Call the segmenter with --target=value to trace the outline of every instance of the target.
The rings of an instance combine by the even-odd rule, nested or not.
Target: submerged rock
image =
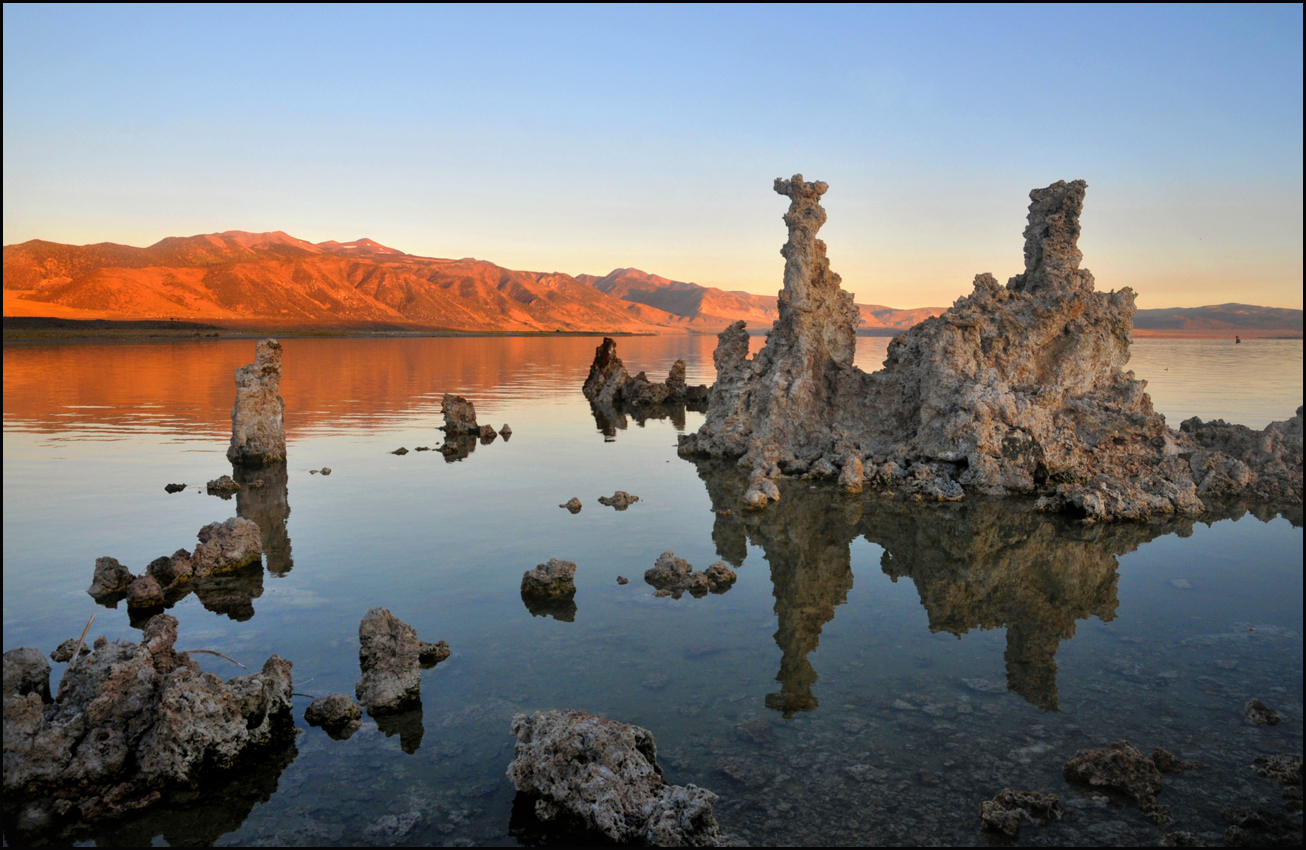
[[[583,389],[586,398],[592,402],[612,407],[629,406],[634,407],[675,403],[691,403],[704,401],[709,393],[706,385],[689,386],[686,382],[686,363],[678,359],[670,369],[667,379],[662,383],[651,383],[643,371],[632,378],[616,353],[616,342],[606,336],[598,347]]]
[[[657,761],[653,736],[648,730],[572,709],[514,716],[510,730],[517,742],[506,774],[520,794],[533,804],[533,815],[540,821],[568,820],[581,830],[596,832],[607,842],[665,846],[718,846],[725,842],[712,812],[718,796],[695,786],[669,786]]]
[[[1281,717],[1275,710],[1267,706],[1258,699],[1253,699],[1244,704],[1244,714],[1248,721],[1257,726],[1274,726],[1281,722]]]
[[[1243,846],[1300,847],[1303,843],[1303,829],[1301,821],[1263,805],[1254,807],[1244,806],[1225,806],[1219,814],[1231,825],[1223,835],[1226,846],[1236,847]]]
[[[1058,795],[1036,792],[1005,789],[992,800],[980,802],[980,817],[984,829],[1001,832],[1012,837],[1016,836],[1022,824],[1046,825],[1062,818],[1064,811]]]
[[[862,481],[931,501],[958,501],[966,492],[1039,494],[1046,510],[1065,510],[1092,521],[1175,513],[1197,515],[1207,510],[1203,497],[1249,497],[1302,503],[1302,413],[1261,430],[1191,419],[1176,432],[1154,411],[1143,381],[1126,371],[1135,308],[1133,291],[1096,292],[1092,274],[1080,268],[1079,219],[1087,184],[1080,180],[1033,190],[1025,238],[1025,270],[1002,287],[990,273],[976,276],[972,294],[892,340],[884,369],[869,375],[852,365],[858,312],[829,265],[824,243],[814,237],[827,217],[818,200],[828,186],[795,177],[775,182],[776,191],[790,198],[784,286],[778,301],[779,316],[761,352],[750,358],[745,324],[738,321],[720,334],[706,420],[696,433],[680,436],[680,454],[733,457],[750,472],[744,505],[759,510],[780,499],[772,481],[785,474],[837,478],[844,491],[857,492],[859,463]],[[590,379],[620,377],[611,363],[603,371],[598,356]]]
[[[283,421],[284,402],[278,392],[282,371],[282,346],[274,339],[269,338],[257,343],[255,362],[235,371],[237,391],[232,411],[232,436],[227,455],[228,461],[238,465],[258,466],[286,459],[286,441]]]
[[[612,507],[619,511],[623,511],[627,509],[629,505],[639,501],[639,497],[618,490],[610,497],[599,497],[598,502],[603,505]]]
[[[669,596],[679,599],[685,591],[696,597],[702,597],[710,591],[714,593],[724,593],[736,581],[737,575],[724,561],[718,561],[701,572],[695,571],[688,562],[675,556],[674,552],[668,551],[659,556],[653,567],[645,572],[645,581],[659,591],[654,595]]]
[[[378,607],[370,610],[361,621],[359,628],[361,678],[356,685],[356,698],[371,713],[392,712],[401,710],[420,699],[421,675],[420,659],[421,648],[415,629],[393,616],[387,609]]]
[[[1162,747],[1154,747],[1151,758],[1154,763],[1162,773],[1177,773],[1203,769],[1209,766],[1199,761],[1180,759]]]
[[[1151,803],[1163,787],[1161,774],[1155,762],[1125,741],[1121,741],[1096,749],[1080,751],[1063,766],[1063,773],[1067,781],[1084,783],[1089,785],[1110,787],[1125,793],[1143,805]]]
[[[154,805],[168,789],[191,790],[213,770],[233,767],[272,744],[294,737],[290,715],[292,682],[290,662],[274,654],[258,673],[226,680],[205,672],[185,653],[176,653],[177,619],[161,614],[148,621],[141,643],[97,641],[94,653],[65,669],[56,699],[47,703],[35,689],[23,695],[10,679],[10,654],[5,654],[4,733],[4,791],[6,812],[34,807],[50,818],[93,820],[116,816]]]
[[[477,423],[475,411],[473,403],[461,396],[446,393],[443,397],[441,410],[444,418],[444,425],[440,428],[445,432],[446,438],[458,435],[464,435],[482,436],[481,428]]]

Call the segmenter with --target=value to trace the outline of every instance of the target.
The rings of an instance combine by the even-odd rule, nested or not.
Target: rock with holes
[[[521,795],[533,802],[534,817],[543,822],[565,820],[610,842],[660,846],[717,846],[726,842],[713,816],[717,795],[693,785],[669,786],[657,761],[653,736],[648,730],[575,710],[559,710],[514,716],[510,731],[517,741],[507,775]]]
[[[356,698],[371,713],[397,712],[420,700],[421,674],[421,644],[414,629],[390,613],[387,609],[378,607],[370,610],[361,621],[359,628],[361,678],[356,685]]]

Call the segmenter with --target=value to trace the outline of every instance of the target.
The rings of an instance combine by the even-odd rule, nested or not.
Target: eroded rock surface
[[[774,481],[784,475],[836,479],[847,493],[868,485],[931,501],[961,500],[967,491],[986,494],[1037,493],[1045,510],[1066,510],[1088,520],[1137,519],[1159,514],[1199,515],[1208,508],[1203,499],[1251,498],[1302,503],[1302,413],[1257,431],[1241,426],[1190,420],[1175,431],[1154,411],[1143,381],[1126,371],[1135,308],[1133,291],[1095,292],[1092,273],[1080,268],[1079,221],[1086,189],[1085,181],[1061,182],[1032,192],[1025,242],[1025,270],[1002,286],[990,273],[976,276],[973,293],[892,341],[883,370],[868,375],[852,365],[858,314],[815,235],[827,217],[818,200],[828,186],[795,178],[776,181],[776,191],[790,198],[784,286],[778,299],[779,316],[761,352],[750,358],[746,328],[741,321],[720,333],[706,421],[698,432],[680,437],[680,453],[736,458],[749,472],[744,501],[751,509],[762,509],[780,499]],[[617,384],[621,370],[597,357],[587,386]]]
[[[370,712],[379,713],[400,711],[420,698],[421,676],[420,656],[421,648],[415,629],[400,620],[384,608],[377,607],[370,610],[361,621],[359,628],[361,678],[356,685],[356,699]]]
[[[242,489],[242,485],[234,480],[231,476],[225,474],[215,479],[208,481],[206,485],[206,490],[209,495],[217,495],[223,498],[230,498],[231,495]]]
[[[279,384],[282,373],[282,346],[274,339],[269,338],[257,343],[255,362],[235,371],[237,391],[232,411],[232,438],[227,454],[228,460],[237,465],[259,466],[286,458],[286,443],[283,419],[285,403],[279,394]]]
[[[258,673],[226,680],[205,672],[185,653],[176,653],[177,619],[160,613],[147,623],[141,643],[97,641],[93,652],[65,669],[57,696],[51,701],[36,689],[10,688],[10,654],[5,654],[4,733],[4,789],[6,813],[34,807],[51,827],[62,821],[113,817],[154,805],[169,788],[193,789],[210,770],[233,767],[254,753],[293,736],[291,719],[292,663],[274,654]]]
[[[599,834],[608,842],[659,846],[718,846],[724,842],[712,812],[718,796],[694,785],[668,786],[657,762],[653,736],[648,730],[572,709],[514,716],[511,731],[517,743],[506,775],[520,793],[533,801],[534,816],[540,821],[570,820],[579,827]]]
[[[314,700],[305,711],[305,720],[309,725],[321,727],[335,738],[346,738],[360,726],[361,708],[351,697],[343,693],[336,693]]]
[[[196,592],[205,607],[241,620],[253,615],[251,600],[262,594],[262,536],[258,525],[250,520],[232,516],[224,522],[207,524],[196,533],[199,543],[193,553],[181,548],[170,556],[161,556],[150,563],[139,577],[112,557],[97,558],[92,582],[87,591],[98,603],[112,607],[125,598],[129,609],[141,610],[140,626],[153,608],[174,605],[191,592]]]
[[[574,576],[577,567],[575,563],[554,558],[530,571],[524,572],[521,584],[521,596],[524,603],[533,616],[550,616],[562,621],[573,622],[577,609],[574,600],[575,591]]]
[[[1005,789],[992,800],[980,802],[981,823],[986,830],[1001,832],[1012,837],[1017,836],[1020,825],[1029,824],[1045,825],[1061,819],[1064,813],[1059,797],[1053,794]]]
[[[678,359],[670,369],[667,379],[661,383],[652,383],[642,371],[632,378],[616,352],[616,342],[606,336],[598,347],[583,389],[586,398],[593,402],[610,407],[660,405],[671,403],[697,403],[706,400],[708,393],[706,385],[689,386],[686,382],[686,363]]]
[[[696,597],[705,596],[708,592],[723,593],[731,587],[738,576],[724,561],[716,562],[703,571],[696,571],[686,560],[676,557],[674,552],[668,551],[659,556],[653,567],[645,572],[645,582],[678,600],[686,591]]]
[[[1277,711],[1266,705],[1258,699],[1252,699],[1244,705],[1244,714],[1248,721],[1254,725],[1261,726],[1273,726],[1281,723],[1281,718]]]
[[[1063,765],[1063,773],[1067,781],[1102,787],[1110,787],[1125,793],[1143,805],[1152,803],[1163,787],[1161,773],[1155,762],[1124,740],[1096,749],[1080,751]]]
[[[472,402],[461,396],[446,393],[442,400],[442,412],[444,419],[444,424],[442,428],[447,438],[459,435],[465,435],[482,436],[481,428],[477,423],[475,410]]]

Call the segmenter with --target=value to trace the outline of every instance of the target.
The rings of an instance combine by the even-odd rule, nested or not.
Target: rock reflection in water
[[[929,618],[930,631],[960,635],[972,629],[1006,628],[1007,687],[1044,711],[1059,710],[1056,656],[1060,643],[1074,636],[1077,621],[1094,616],[1110,622],[1117,610],[1118,557],[1161,535],[1190,535],[1194,520],[1181,518],[1106,526],[1079,523],[1033,510],[1032,503],[1012,499],[931,505],[876,495],[848,497],[825,485],[815,489],[806,481],[784,481],[783,499],[764,512],[747,512],[739,501],[746,475],[733,464],[701,460],[696,464],[717,515],[712,536],[720,556],[738,567],[751,543],[761,548],[772,572],[778,629],[774,637],[782,653],[779,693],[767,695],[766,706],[787,716],[817,708],[818,700],[812,690],[818,676],[807,657],[818,647],[821,630],[847,598],[853,582],[850,543],[859,535],[883,548],[882,569],[895,582],[903,576],[912,579]],[[1239,517],[1247,508],[1230,507],[1222,515]],[[1261,511],[1267,520],[1278,512],[1268,508]],[[1301,522],[1298,514],[1286,513],[1290,521]]]
[[[573,597],[569,596],[551,597],[534,596],[523,592],[521,598],[528,611],[535,617],[550,617],[563,622],[574,622],[578,610]]]
[[[421,745],[424,736],[423,713],[420,699],[412,702],[400,711],[374,714],[369,711],[369,716],[376,722],[378,729],[388,737],[399,735],[400,746],[404,753],[411,755],[417,752]]]
[[[287,522],[290,512],[288,501],[288,475],[285,461],[258,468],[233,467],[233,479],[242,485],[236,494],[238,516],[253,521],[260,527],[264,554],[268,570],[278,576],[284,575],[292,569],[291,544],[287,529]]]
[[[476,449],[478,439],[476,435],[462,434],[446,437],[445,441],[438,449],[443,456],[446,463],[451,463],[465,459]]]
[[[159,836],[170,846],[211,846],[224,835],[240,828],[255,807],[268,801],[277,790],[281,775],[299,754],[294,741],[290,740],[285,745],[264,751],[247,765],[232,771],[221,771],[192,790],[171,791],[164,799],[141,814],[107,824],[78,822],[68,832],[53,835],[47,832],[32,836],[22,830],[19,823],[5,811],[4,838],[9,846],[23,846],[34,840],[41,844],[93,841],[100,846],[151,846]]]
[[[597,429],[604,437],[605,442],[615,442],[617,431],[629,428],[629,415],[639,427],[645,427],[649,420],[669,420],[677,432],[684,432],[686,425],[686,411],[706,412],[706,402],[651,404],[633,407],[622,404],[611,405],[604,403],[591,401],[590,405]]]

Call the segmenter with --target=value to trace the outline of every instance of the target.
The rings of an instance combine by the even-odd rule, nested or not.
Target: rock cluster
[[[356,685],[356,699],[371,713],[397,712],[420,699],[421,677],[421,644],[414,629],[391,614],[387,609],[378,607],[369,610],[359,625],[359,660],[362,675]]]
[[[706,401],[709,389],[704,385],[689,386],[686,382],[686,363],[678,359],[670,369],[667,379],[662,383],[652,383],[642,371],[632,378],[616,353],[616,342],[606,336],[597,348],[583,391],[587,399],[597,404],[613,407],[626,406],[634,407],[674,403],[689,404]]]
[[[250,520],[234,517],[206,525],[196,534],[199,542],[193,554],[182,548],[170,556],[161,556],[150,563],[142,575],[137,576],[111,556],[96,559],[92,582],[87,591],[97,602],[112,607],[125,598],[129,608],[148,609],[175,603],[194,589],[203,596],[205,583],[216,577],[230,575],[260,562],[263,550],[260,527]]]
[[[1039,494],[1044,509],[1068,511],[1089,520],[1136,519],[1158,514],[1199,514],[1208,509],[1202,499],[1253,498],[1302,503],[1302,413],[1257,432],[1241,426],[1190,420],[1174,431],[1153,409],[1143,381],[1126,371],[1135,308],[1133,291],[1097,292],[1077,246],[1086,183],[1064,181],[1033,191],[1025,237],[1025,271],[1001,286],[990,273],[976,276],[973,293],[892,341],[883,370],[867,375],[852,364],[858,313],[815,234],[827,217],[818,200],[828,186],[795,177],[776,181],[776,191],[790,198],[784,287],[779,296],[779,316],[762,350],[750,359],[745,325],[737,322],[720,334],[706,421],[698,432],[680,437],[681,454],[733,457],[750,472],[744,503],[755,510],[780,499],[775,480],[785,475],[837,479],[847,492],[873,485],[934,502],[961,499],[966,492]]]
[[[669,595],[678,600],[686,590],[697,599],[709,593],[724,593],[731,587],[738,576],[723,560],[716,562],[703,571],[695,571],[688,562],[675,556],[674,552],[668,551],[661,554],[653,567],[645,572],[645,581],[659,590],[656,595]]]
[[[1016,836],[1022,824],[1044,825],[1061,819],[1064,811],[1058,795],[1035,792],[1004,789],[993,800],[980,802],[981,823],[986,830],[1001,832],[1012,837]]]
[[[639,497],[626,492],[617,490],[611,497],[598,497],[597,501],[603,505],[612,507],[619,511],[624,511],[632,504],[639,501]]]
[[[506,775],[520,794],[532,801],[535,818],[547,822],[564,819],[608,842],[663,846],[719,846],[725,842],[712,812],[718,796],[694,785],[668,786],[657,762],[653,736],[648,730],[572,709],[514,716],[510,730],[517,743]]]
[[[261,672],[224,681],[203,671],[188,654],[176,652],[177,619],[160,613],[147,622],[141,643],[97,640],[93,653],[68,665],[54,700],[49,699],[48,666],[37,650],[14,650],[4,655],[4,789],[6,809],[22,807],[25,823],[50,823],[79,817],[88,820],[117,816],[153,805],[168,788],[193,789],[210,769],[233,767],[257,750],[294,736],[291,719],[292,663],[274,654],[263,666]]]
[[[232,411],[232,436],[227,455],[229,461],[237,465],[259,466],[286,458],[286,440],[283,420],[284,402],[279,393],[282,347],[276,340],[268,338],[257,344],[255,362],[235,371],[237,391]]]

